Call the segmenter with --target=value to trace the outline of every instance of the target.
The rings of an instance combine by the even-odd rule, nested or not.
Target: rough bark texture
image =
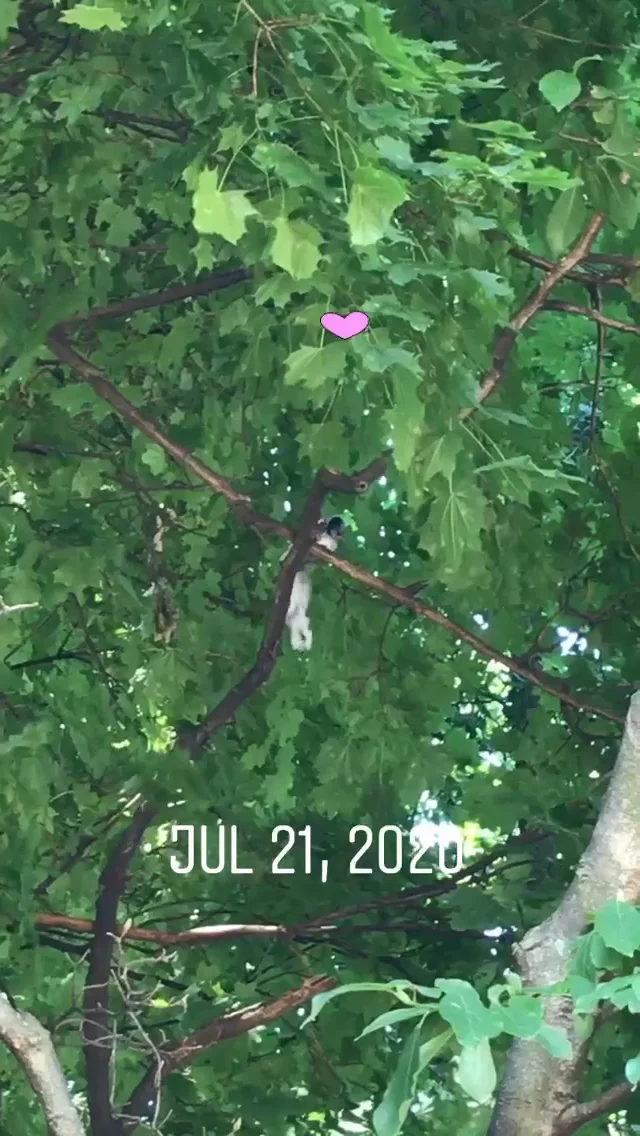
[[[59,1062],[49,1032],[30,1014],[21,1012],[12,1005],[4,995],[0,995],[0,1036],[23,1067],[43,1107],[50,1136],[85,1136],[85,1130],[71,1098],[67,1082]]]
[[[592,838],[578,865],[573,881],[561,903],[549,918],[526,934],[514,953],[526,985],[544,986],[562,980],[566,975],[571,942],[583,932],[592,914],[607,901],[616,898],[634,903],[640,900],[640,697],[639,691],[631,699],[620,751]],[[549,1023],[566,1030],[573,1049],[571,1060],[559,1061],[535,1042],[516,1041],[510,1050],[488,1136],[563,1136],[579,1127],[578,1085],[585,1047],[576,1041],[570,1001],[551,997],[547,999],[546,1018]]]

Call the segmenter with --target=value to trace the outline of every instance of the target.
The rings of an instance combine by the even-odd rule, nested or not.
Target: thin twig
[[[597,309],[583,307],[563,301],[548,301],[544,306],[544,310],[557,311],[582,316],[605,327],[609,327],[622,332],[640,336],[640,327],[626,323],[604,315]]]
[[[598,407],[603,371],[604,350],[606,331],[606,326],[598,319],[596,333],[596,359],[593,384],[589,431],[590,448],[593,449],[595,443]],[[601,315],[602,300],[599,288],[594,286],[591,293],[592,297],[593,310]]]

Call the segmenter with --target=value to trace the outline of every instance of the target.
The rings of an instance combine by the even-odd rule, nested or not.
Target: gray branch
[[[563,980],[567,974],[572,941],[583,932],[595,912],[607,901],[615,899],[637,904],[640,898],[640,691],[631,698],[619,753],[591,840],[580,860],[572,882],[558,907],[543,923],[528,932],[514,951],[525,985],[548,986]],[[517,1041],[511,1046],[488,1136],[565,1136],[581,1127],[591,1116],[593,1102],[579,1103],[579,1084],[589,1042],[580,1042],[576,1037],[571,999],[551,996],[546,1001],[546,1021],[566,1032],[572,1047],[572,1058],[560,1061],[534,1041]],[[609,1095],[605,1092],[598,1102],[604,1111]]]
[[[32,1086],[41,1102],[46,1118],[50,1136],[86,1136],[84,1126],[72,1101],[69,1088],[54,1048],[50,1034],[35,1017],[12,1006],[5,994],[0,994],[0,1038],[12,1052],[25,1071]]]

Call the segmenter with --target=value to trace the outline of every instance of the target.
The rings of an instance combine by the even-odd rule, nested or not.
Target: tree
[[[0,606],[3,824],[0,836],[3,1132],[54,1136],[257,1132],[261,1136],[355,1131],[557,1136],[585,1130],[633,1132],[639,1064],[635,954],[640,945],[637,840],[638,505],[637,258],[638,100],[635,9],[566,3],[551,16],[544,5],[386,11],[367,0],[223,5],[52,6],[3,0],[0,332],[2,359]],[[314,650],[302,657],[281,641],[294,576],[307,556],[314,562]],[[464,864],[441,872],[434,847],[414,855],[409,836],[424,819],[453,821],[464,836]],[[365,311],[369,329],[346,341],[321,330],[326,312]],[[348,531],[335,555],[313,542],[324,509],[344,515]]]

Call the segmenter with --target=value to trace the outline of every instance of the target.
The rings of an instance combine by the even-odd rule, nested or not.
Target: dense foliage
[[[209,1033],[202,1057],[170,1060],[153,1111],[135,1113],[166,1134],[306,1134],[366,1130],[374,1107],[376,1132],[485,1133],[508,1036],[536,1034],[530,1018],[485,1020],[472,997],[502,978],[512,943],[558,903],[592,830],[638,672],[640,517],[638,194],[640,99],[636,11],[622,3],[444,5],[389,13],[367,0],[198,2],[68,7],[1,0],[0,399],[0,799],[0,978],[8,995],[47,1025],[83,1116],[88,1088],[94,1136],[120,1132],[103,1101],[120,1110],[161,1051],[225,1015],[221,1042]],[[349,525],[335,562],[314,567],[314,649],[305,657],[284,646],[200,746],[193,731],[252,667],[278,591],[281,559],[322,466],[351,475],[389,451],[386,470],[364,493],[332,494],[324,505]],[[388,993],[360,991],[332,1002],[300,1030],[317,975],[343,983],[402,981],[440,990],[454,1005],[409,1034],[403,1017],[354,1040],[392,1002]],[[174,872],[171,825],[237,826],[239,863],[254,874]],[[409,832],[426,815],[462,826],[466,870],[459,877],[412,874]],[[585,1081],[589,1097],[621,1078],[639,1043],[631,1015],[599,1031]],[[45,1131],[39,1103],[10,1055],[2,1053],[2,1132],[24,1136]],[[323,312],[367,312],[370,329],[345,342],[321,331]],[[111,1005],[105,1018],[82,988],[107,942]],[[401,871],[380,870],[376,834],[386,824],[405,832]],[[274,826],[311,827],[282,862],[295,874],[273,874]],[[354,825],[371,827],[370,874],[350,874]],[[150,806],[126,865],[116,842],[145,800]],[[180,942],[162,934],[225,924],[254,927]],[[572,247],[576,261],[545,295],[534,290]],[[263,1009],[237,1031],[227,1015],[259,1003]]]

